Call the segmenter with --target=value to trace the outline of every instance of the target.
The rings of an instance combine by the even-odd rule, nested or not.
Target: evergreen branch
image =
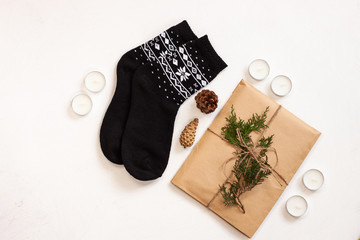
[[[260,132],[268,127],[265,123],[267,118],[267,114],[269,110],[268,106],[260,116],[257,113],[253,114],[251,118],[245,121],[237,117],[232,105],[230,116],[226,118],[227,124],[222,129],[222,134],[226,140],[244,151],[240,152],[238,151],[234,153],[237,157],[233,167],[232,172],[234,174],[235,180],[231,182],[229,180],[220,187],[220,192],[224,199],[225,206],[239,206],[245,214],[245,209],[240,200],[240,195],[247,191],[251,190],[256,186],[264,182],[264,181],[271,173],[270,169],[265,169],[264,166],[268,166],[268,158],[266,154],[267,150],[273,143],[273,135],[266,137],[262,137],[258,142],[256,146],[252,146],[252,141],[250,137],[251,132],[255,131]],[[260,149],[255,158],[253,154],[243,154],[248,151],[248,147],[258,148]],[[237,134],[237,130],[239,131],[246,146],[241,142]]]

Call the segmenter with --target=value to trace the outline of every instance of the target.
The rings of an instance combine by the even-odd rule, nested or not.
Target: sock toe
[[[124,161],[124,165],[127,171],[135,178],[142,181],[153,180],[158,178],[162,176],[163,170],[158,166],[154,165],[153,157],[148,153],[146,151],[138,150],[130,150],[130,148],[128,147],[123,148],[126,149],[123,153],[124,159],[127,159]]]

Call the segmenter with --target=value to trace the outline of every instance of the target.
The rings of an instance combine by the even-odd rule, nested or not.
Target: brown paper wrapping
[[[226,125],[226,119],[229,115],[233,104],[237,116],[245,120],[251,117],[253,113],[261,114],[268,105],[270,107],[267,120],[271,119],[280,105],[256,89],[246,81],[242,80],[235,89],[226,104],[209,127],[214,133],[206,131],[174,177],[171,182],[215,213],[248,237],[252,237],[274,205],[286,187],[280,185],[271,174],[262,184],[255,187],[250,191],[242,194],[240,198],[246,210],[245,215],[236,207],[225,207],[223,197],[218,193],[219,187],[226,179],[223,170],[224,161],[234,156],[234,147],[215,134],[221,135],[221,128]],[[265,131],[263,136],[268,136],[274,134],[273,145],[277,152],[279,160],[277,164],[275,155],[268,151],[269,162],[282,177],[289,183],[299,167],[317,140],[321,133],[304,122],[285,109],[281,107]],[[230,163],[226,167],[227,175],[231,174],[232,167]],[[255,143],[260,134],[252,134],[252,137]]]

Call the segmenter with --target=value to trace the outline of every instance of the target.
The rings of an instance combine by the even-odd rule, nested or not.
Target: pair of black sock
[[[160,177],[167,166],[175,118],[180,105],[188,98],[210,82],[222,70],[228,65],[219,57],[211,45],[207,36],[197,38],[185,20],[160,34],[151,40],[124,54],[117,65],[117,84],[115,93],[104,117],[100,132],[100,142],[103,153],[111,162],[124,165],[127,171],[135,178],[141,180],[151,180]]]

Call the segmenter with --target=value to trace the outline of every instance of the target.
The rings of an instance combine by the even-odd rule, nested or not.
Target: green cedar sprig
[[[222,129],[222,134],[226,140],[240,149],[234,153],[236,156],[236,160],[232,170],[235,180],[231,181],[228,181],[220,187],[220,191],[224,199],[225,206],[239,206],[245,214],[245,209],[240,200],[240,195],[247,191],[249,191],[257,185],[261,184],[271,173],[269,169],[264,169],[260,162],[268,166],[268,159],[266,155],[267,150],[271,145],[273,141],[273,135],[266,137],[263,136],[257,143],[256,148],[260,149],[256,160],[249,154],[243,154],[248,150],[241,144],[237,135],[237,129],[238,129],[246,145],[250,147],[254,147],[250,135],[253,131],[260,132],[268,127],[265,123],[267,118],[267,114],[269,110],[268,106],[260,116],[257,113],[253,114],[251,118],[246,121],[237,117],[232,105],[230,116],[226,118],[227,124]]]

